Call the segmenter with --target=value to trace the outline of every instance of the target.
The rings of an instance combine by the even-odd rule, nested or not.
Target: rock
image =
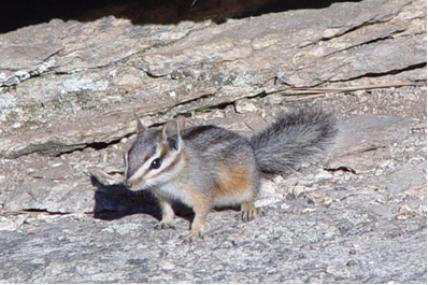
[[[0,217],[0,231],[16,231],[24,222],[26,218],[25,216],[19,216],[16,218]]]
[[[235,102],[235,106],[236,112],[241,113],[253,112],[257,111],[257,107],[252,103],[245,100],[239,100]]]
[[[390,174],[387,179],[386,189],[390,192],[398,193],[413,187],[420,185],[424,185],[426,182],[426,166],[424,162],[423,163],[417,164],[406,165],[401,169],[397,171]]]
[[[416,213],[407,205],[404,205],[400,207],[399,212],[396,217],[396,219],[401,220],[407,220],[407,219],[415,217]]]
[[[414,36],[403,33],[409,22],[419,25],[418,20],[400,15],[408,12],[411,1],[395,1],[377,0],[354,3],[336,3],[322,10],[302,10],[297,13],[290,11],[230,22],[227,29],[220,25],[212,25],[208,22],[183,22],[177,25],[161,26],[133,25],[129,20],[110,16],[86,23],[56,20],[48,23],[24,28],[1,36],[2,47],[11,51],[18,45],[22,45],[22,51],[15,56],[23,61],[12,67],[0,67],[0,72],[5,74],[11,69],[24,71],[14,89],[3,88],[4,96],[18,98],[15,102],[10,101],[0,116],[1,127],[0,156],[12,158],[35,152],[56,155],[100,142],[111,143],[132,133],[131,121],[133,111],[146,118],[158,113],[173,115],[232,102],[284,88],[264,83],[276,77],[279,71],[285,73],[281,78],[286,85],[304,87],[339,81],[344,82],[370,74],[386,74],[422,65],[426,62],[425,37],[416,30]],[[31,74],[47,60],[56,64],[41,68],[37,74]],[[332,39],[322,34],[335,26]],[[0,61],[9,62],[9,54],[1,53]],[[167,77],[173,75],[184,78],[179,81]],[[61,73],[61,81],[54,75],[46,73]],[[27,58],[36,49],[35,59]],[[65,113],[68,121],[61,120]],[[319,22],[318,17],[329,20]],[[155,123],[166,121],[159,118]],[[12,126],[21,123],[17,129]]]
[[[426,3],[421,0],[367,0],[350,2],[278,1],[274,0],[236,1],[152,1],[123,0],[110,5],[92,3],[89,9],[80,8],[79,1],[61,1],[61,5],[70,5],[71,15],[53,13],[56,19],[32,11],[30,24],[23,26],[15,19],[7,20],[0,33],[0,262],[0,281],[8,283],[308,283],[426,283]],[[212,210],[208,215],[204,240],[185,245],[181,237],[187,233],[193,214],[191,210],[178,203],[173,206],[177,216],[174,220],[175,229],[155,230],[160,218],[159,206],[151,191],[131,192],[123,184],[124,154],[135,139],[135,112],[147,126],[158,127],[176,115],[186,116],[186,125],[215,124],[246,135],[262,130],[278,113],[303,105],[318,106],[336,117],[339,130],[337,140],[316,159],[302,162],[299,169],[277,176],[264,177],[256,204],[260,214],[254,221],[243,223],[237,208]],[[50,16],[52,1],[27,5]],[[1,5],[4,11],[17,5],[10,1]]]
[[[321,202],[323,206],[327,208],[330,207],[333,202],[333,199],[330,197],[327,196],[323,198]]]
[[[317,174],[316,174],[314,178],[318,183],[333,178],[333,175],[330,173],[326,171],[322,171]]]

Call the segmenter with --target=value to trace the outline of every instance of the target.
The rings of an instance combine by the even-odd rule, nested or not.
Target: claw
[[[191,232],[183,236],[182,237],[184,243],[189,243],[194,242],[198,240],[204,240],[204,235],[203,237],[202,232]]]
[[[169,223],[159,222],[161,223],[158,223],[155,227],[155,229],[159,230],[166,229],[175,229],[175,226]]]
[[[242,216],[241,214],[242,219],[244,222],[248,221],[248,212],[246,211],[242,211]]]
[[[246,203],[242,205],[242,219],[245,223],[246,222],[253,220],[257,215],[257,208],[251,203]]]

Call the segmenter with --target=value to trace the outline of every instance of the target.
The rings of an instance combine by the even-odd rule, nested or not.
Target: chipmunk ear
[[[185,125],[185,120],[184,116],[181,116],[181,115],[175,118],[175,119],[177,126],[177,127],[180,131],[184,129]]]
[[[140,119],[136,113],[134,113],[134,114],[136,121],[137,126],[136,129],[138,134],[143,134],[146,129],[146,127],[145,127]]]
[[[162,129],[162,134],[166,137],[164,138],[177,135],[181,136],[180,132],[184,127],[184,118],[180,116],[175,119],[169,121],[164,125]]]
[[[177,118],[169,121],[163,126],[161,134],[161,140],[168,143],[171,148],[178,149],[181,147],[182,143],[181,133],[181,129],[184,128],[184,118],[180,116],[180,117]]]

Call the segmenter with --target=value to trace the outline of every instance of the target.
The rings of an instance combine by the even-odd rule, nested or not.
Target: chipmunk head
[[[138,135],[136,140],[130,149],[125,155],[125,174],[127,187],[132,190],[143,190],[161,185],[169,181],[178,175],[184,164],[183,150],[184,146],[180,131],[184,124],[183,118],[179,118],[168,122],[161,130],[148,130],[137,117],[137,133]]]

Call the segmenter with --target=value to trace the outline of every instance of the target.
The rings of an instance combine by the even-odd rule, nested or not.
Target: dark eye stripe
[[[160,172],[156,174],[151,178],[153,178],[157,177],[163,174],[163,173],[167,173],[173,169],[179,162],[185,158],[183,152],[179,153],[178,153],[172,162],[168,165]]]
[[[163,159],[168,153],[168,145],[164,144],[161,145],[160,157],[157,158],[152,161],[149,167],[149,170],[156,169],[157,169],[161,166]]]

